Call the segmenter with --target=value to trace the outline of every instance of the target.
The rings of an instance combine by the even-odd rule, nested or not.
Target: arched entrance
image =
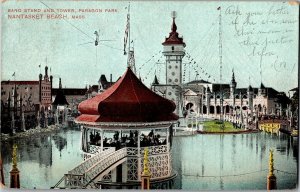
[[[204,104],[203,109],[203,114],[206,114],[207,112],[207,108]]]
[[[229,105],[226,105],[225,108],[225,113],[229,113],[230,111],[230,109]]]

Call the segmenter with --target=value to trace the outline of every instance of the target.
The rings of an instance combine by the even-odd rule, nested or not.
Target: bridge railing
[[[64,186],[67,188],[82,188],[84,181],[84,174],[77,174],[79,175],[73,174],[65,174],[64,177]]]
[[[80,164],[70,171],[69,170],[68,174],[72,174],[76,175],[85,173],[89,168],[99,162],[104,158],[111,153],[113,153],[115,150],[114,146],[109,148],[105,148],[107,149],[100,153],[86,160]]]
[[[97,176],[104,171],[109,167],[118,161],[127,156],[127,150],[126,148],[122,148],[122,149],[116,151],[106,156],[98,163],[88,169],[85,174],[85,180],[87,181],[91,181]],[[87,183],[83,184],[85,185],[89,184]]]
[[[57,188],[64,181],[64,188],[84,188],[92,182],[97,176],[105,171],[110,167],[120,160],[127,156],[131,156],[138,157],[138,149],[131,147],[123,148],[116,151],[114,147],[112,147],[86,160],[71,170],[66,174],[64,176],[53,188]],[[168,159],[168,145],[160,145],[148,147],[149,151],[150,158],[153,158],[153,162],[156,162],[156,158],[164,161],[164,166],[168,163],[167,159]],[[141,158],[143,156],[145,147],[141,147],[140,151]],[[154,168],[151,164],[151,169],[155,172]],[[165,167],[161,167],[165,169]],[[162,174],[165,175],[166,173]]]

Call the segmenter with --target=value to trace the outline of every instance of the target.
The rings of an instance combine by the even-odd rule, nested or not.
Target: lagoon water
[[[278,136],[265,133],[261,133],[226,135],[199,135],[178,137],[174,137],[172,146],[173,168],[178,174],[174,181],[174,189],[195,190],[251,190],[258,189],[265,190],[267,181],[269,153],[269,149],[274,150],[274,166],[278,189],[295,189],[298,185],[298,141],[286,135],[282,134]],[[9,172],[11,169],[11,158],[12,146],[14,142],[18,143],[18,167],[20,171],[21,188],[26,189],[48,189],[56,184],[67,171],[71,169],[81,162],[83,158],[80,149],[80,131],[72,129],[65,129],[54,132],[37,135],[15,141],[3,142],[1,148],[6,185],[9,185]]]

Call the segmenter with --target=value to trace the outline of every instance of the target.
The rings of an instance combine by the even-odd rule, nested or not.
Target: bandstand
[[[126,73],[111,87],[104,92],[90,99],[83,101],[79,106],[80,116],[76,118],[75,122],[81,126],[81,148],[84,153],[85,161],[102,155],[103,160],[98,161],[99,166],[93,165],[88,169],[98,169],[102,166],[101,171],[92,171],[97,172],[88,178],[97,186],[107,183],[130,183],[138,185],[141,181],[141,176],[143,169],[143,158],[145,147],[149,148],[149,167],[151,174],[150,181],[155,182],[174,177],[171,164],[171,148],[173,124],[177,122],[178,116],[173,113],[176,107],[174,103],[156,94],[146,87],[135,75],[128,67]]]

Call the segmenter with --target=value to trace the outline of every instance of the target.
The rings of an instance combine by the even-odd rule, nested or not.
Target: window
[[[171,69],[172,67],[173,66],[169,65],[168,68]]]
[[[176,78],[175,81],[176,82],[180,81]]]
[[[171,95],[173,93],[169,92],[168,91],[168,95]]]
[[[171,82],[173,80],[169,79],[168,78],[168,82]]]
[[[174,46],[171,47],[172,51],[173,53],[174,51]]]
[[[172,75],[175,76],[175,72],[172,72]]]

